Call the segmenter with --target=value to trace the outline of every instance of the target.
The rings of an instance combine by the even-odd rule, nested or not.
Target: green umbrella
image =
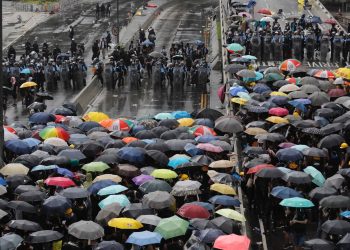
[[[118,203],[120,206],[124,207],[130,204],[130,201],[128,199],[125,195],[111,195],[109,196],[103,200],[99,202],[98,206],[102,209],[108,205],[115,203]]]
[[[227,50],[232,53],[237,52],[243,51],[244,49],[244,47],[237,43],[231,43],[233,44],[229,44],[227,47]]]
[[[154,231],[160,233],[163,237],[165,240],[179,236],[181,236],[185,234],[189,225],[188,221],[182,219],[175,215],[171,217],[167,218],[161,220],[157,226]]]
[[[97,194],[101,196],[108,195],[117,194],[122,192],[128,190],[128,188],[122,185],[112,185],[107,187],[106,187],[99,190]]]
[[[56,165],[47,165],[49,166],[42,165],[38,165],[31,169],[31,172],[39,171],[43,171],[56,169],[59,167]]]
[[[321,172],[312,166],[308,166],[303,170],[304,172],[309,174],[312,178],[312,182],[316,184],[317,186],[322,187],[324,185],[325,181],[325,179]]]
[[[302,208],[306,208],[313,207],[314,205],[311,201],[303,198],[298,197],[295,197],[291,198],[283,199],[279,204],[286,207]]]
[[[105,170],[110,168],[106,163],[102,162],[93,162],[86,164],[81,168],[87,172],[101,172],[105,171]]]
[[[285,77],[281,74],[275,73],[269,73],[264,76],[264,80],[269,81],[274,81],[283,80],[284,78]]]

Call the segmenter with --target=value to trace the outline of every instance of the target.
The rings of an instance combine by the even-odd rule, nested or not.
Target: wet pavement
[[[161,88],[154,87],[151,81],[144,79],[142,86],[139,90],[132,88],[128,85],[112,91],[103,90],[93,103],[89,111],[98,110],[106,113],[113,117],[117,116],[134,117],[145,117],[154,116],[156,113],[177,110],[182,110],[193,111],[201,108],[201,95],[207,93],[208,89],[207,85],[185,85],[183,88],[174,82],[174,88],[167,87]],[[185,0],[175,1],[165,10],[161,14],[154,22],[152,26],[155,30],[157,38],[156,43],[156,50],[159,52],[164,45],[168,51],[172,43],[176,41],[193,41],[199,39],[204,41],[203,30],[205,27],[205,17],[201,15],[201,10],[214,4],[209,0],[201,1],[197,0],[193,1]]]
[[[57,43],[63,52],[69,50],[70,44],[68,33],[68,29],[70,25],[74,25],[75,33],[74,38],[77,43],[85,43],[85,61],[88,66],[91,64],[91,48],[94,40],[99,38],[104,34],[111,24],[111,20],[116,20],[116,3],[112,1],[112,10],[110,19],[101,19],[95,24],[95,5],[96,1],[82,1],[81,4],[71,9],[63,11],[51,17],[45,22],[41,23],[31,30],[24,36],[16,41],[14,44],[18,56],[24,52],[24,44],[27,38],[32,42],[36,36],[40,44],[47,40],[51,50],[53,45]],[[59,82],[57,90],[50,92],[48,92],[54,96],[54,101],[46,101],[47,111],[49,111],[56,107],[61,105],[65,102],[71,100],[80,91],[74,91],[70,89],[65,90],[62,83]],[[9,124],[15,121],[26,121],[28,117],[28,111],[21,103],[21,101],[16,101],[16,106],[11,105],[15,102],[10,96],[8,103],[8,108],[6,112],[6,118],[5,123]],[[120,24],[126,25],[128,11],[130,11],[130,1],[126,0],[120,0]],[[136,6],[140,5],[141,1],[139,0],[134,2]],[[87,81],[91,80],[91,75],[87,77]],[[104,0],[105,1],[99,1],[100,5],[103,2],[109,2]],[[89,68],[89,73],[91,73],[91,69]]]

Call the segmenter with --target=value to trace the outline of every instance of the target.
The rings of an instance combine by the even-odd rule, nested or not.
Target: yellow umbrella
[[[276,91],[274,91],[270,93],[270,96],[284,96],[288,97],[289,96],[285,93]]]
[[[123,218],[114,218],[109,221],[108,224],[111,227],[122,229],[139,229],[143,227],[143,224],[135,219],[122,217]]]
[[[236,193],[234,189],[230,186],[225,184],[215,183],[210,186],[210,190],[215,191],[222,194],[229,195],[236,195]]]
[[[107,114],[100,112],[90,112],[82,117],[86,121],[90,121],[99,122],[103,120],[109,119],[109,116]]]
[[[266,121],[268,121],[272,123],[278,124],[283,123],[289,123],[288,119],[283,118],[281,117],[275,116],[271,116],[267,118]]]
[[[216,213],[230,219],[242,222],[245,222],[246,220],[245,216],[236,211],[232,209],[221,209],[217,211],[216,212]]]
[[[242,98],[234,97],[235,98],[231,98],[231,102],[241,105],[245,105],[247,102],[247,100]]]
[[[167,169],[157,169],[155,170],[151,173],[151,177],[152,176],[159,179],[173,179],[178,177],[177,173],[171,170]]]
[[[28,171],[29,173],[29,168],[25,167],[23,164],[19,163],[10,163],[4,166],[4,167],[0,169],[0,173],[5,176],[22,175],[27,175]]]
[[[111,174],[102,174],[104,175],[100,175],[96,177],[93,181],[93,183],[98,182],[96,181],[107,180],[111,180],[118,183],[122,181],[122,178],[120,176]]]
[[[37,83],[33,82],[27,82],[23,83],[20,87],[21,88],[26,88],[33,87],[37,86]]]
[[[244,131],[244,132],[249,135],[255,135],[253,136],[257,135],[269,133],[267,131],[261,128],[257,127],[250,127],[248,128]]]
[[[185,127],[189,127],[193,125],[195,122],[195,120],[191,118],[183,118],[176,120],[179,122],[179,126]]]
[[[337,77],[340,77],[350,80],[350,68],[340,68],[334,71]]]

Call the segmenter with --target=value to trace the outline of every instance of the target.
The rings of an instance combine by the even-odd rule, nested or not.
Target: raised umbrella
[[[257,178],[258,177],[265,178],[280,178],[284,176],[284,174],[280,169],[276,168],[264,168],[266,169],[262,169],[256,173]]]
[[[91,240],[95,240],[104,236],[104,229],[98,224],[92,221],[88,221],[82,220],[81,221],[71,224],[68,228],[68,233],[73,236],[79,239]]]
[[[279,204],[286,207],[301,208],[309,208],[314,206],[314,205],[311,201],[304,198],[296,197],[292,197],[294,198],[287,198],[282,200]]]
[[[86,198],[90,196],[90,194],[87,190],[87,189],[79,187],[71,187],[63,190],[60,194],[61,195],[69,199],[77,199]]]
[[[163,238],[167,240],[168,239],[183,235],[185,235],[189,225],[188,221],[182,219],[175,215],[171,217],[163,219],[160,221],[155,230],[155,232],[156,232],[160,233],[163,237]]]
[[[32,221],[26,220],[12,220],[7,224],[9,228],[15,229],[29,232],[33,232],[41,230],[41,226],[37,223]]]
[[[120,195],[109,195],[109,196],[98,203],[99,207],[102,209],[109,205],[114,203],[118,203],[120,206],[125,207],[130,204],[130,202],[128,198],[123,194],[118,194]]]
[[[321,105],[330,101],[330,99],[328,95],[326,93],[318,91],[311,94],[308,98],[310,101],[311,99],[311,105],[314,106],[321,106]]]
[[[24,192],[19,195],[17,199],[22,201],[31,202],[37,202],[45,200],[47,196],[46,195],[44,192],[37,190],[35,191],[30,191]]]
[[[29,233],[28,239],[27,237],[28,242],[33,243],[31,244],[45,243],[56,241],[64,237],[63,236],[61,233],[51,230],[43,230],[41,231],[34,232],[30,234]]]
[[[123,209],[123,215],[126,217],[132,218],[136,218],[140,216],[141,215],[151,215],[154,213],[153,209],[150,208],[141,203],[132,203],[128,205]]]
[[[197,195],[201,193],[200,189],[201,183],[197,181],[190,180],[186,180],[184,181],[180,181],[176,182],[172,189],[171,194],[175,196],[182,196],[193,195]]]
[[[242,222],[245,222],[246,220],[244,216],[238,212],[232,209],[226,208],[222,209],[220,209],[216,211],[216,213],[230,219]]]
[[[332,176],[328,178],[327,178],[324,184],[325,187],[332,187],[336,189],[340,189],[345,180],[345,179],[342,175],[338,174],[336,174]]]
[[[108,223],[108,226],[121,229],[139,229],[143,227],[142,223],[134,219],[130,218],[121,217],[119,218],[115,218],[111,219]]]
[[[271,191],[271,195],[277,198],[282,199],[298,197],[302,198],[303,197],[300,193],[293,189],[288,187],[280,186],[275,186]]]
[[[175,203],[175,199],[172,195],[167,192],[161,191],[154,191],[156,192],[151,192],[143,196],[142,203],[146,205],[151,208],[157,209],[161,209],[166,208],[171,206]]]
[[[322,149],[317,148],[313,147],[309,148],[307,148],[302,151],[302,153],[306,156],[312,157],[316,157],[323,158],[328,157],[328,152]]]
[[[218,249],[227,250],[233,249],[248,250],[250,245],[250,240],[247,236],[243,236],[234,234],[229,234],[231,235],[224,235],[220,236],[215,240],[214,244],[214,248]]]
[[[337,194],[337,190],[333,188],[327,187],[315,187],[309,194],[309,196],[312,200],[319,201],[324,198],[329,196]]]
[[[191,219],[197,218],[208,219],[210,216],[210,212],[209,214],[208,210],[201,206],[193,204],[184,204],[178,209],[177,214],[184,218]]]
[[[136,167],[132,165],[128,164],[119,164],[117,168],[117,172],[120,176],[127,177],[135,177],[141,174],[140,170]]]
[[[118,204],[120,203],[113,203],[111,204],[106,206],[98,212],[97,216],[95,217],[95,221],[100,224],[104,226],[106,226],[111,219],[118,217],[120,213],[123,209],[123,207]]]
[[[16,234],[12,233],[7,233],[9,234],[6,234],[1,237],[0,238],[0,249],[5,250],[10,250],[17,249],[17,248],[21,243],[23,240],[24,239],[20,236]]]
[[[219,130],[220,132],[227,133],[231,133],[229,134],[241,132],[244,130],[242,125],[235,117],[231,117],[227,116],[226,117],[222,117],[215,121],[215,129]]]
[[[346,248],[350,247],[350,233],[347,233],[339,242],[338,240],[337,246],[338,246],[342,247],[346,249]]]
[[[320,202],[320,206],[327,208],[346,208],[350,206],[350,198],[346,196],[340,195],[332,195],[322,199]]]
[[[157,226],[161,220],[161,218],[155,215],[141,215],[136,219],[139,221],[143,224]]]
[[[302,170],[306,173],[309,174],[312,178],[312,182],[316,184],[317,186],[322,187],[324,185],[325,179],[322,173],[318,170],[312,166],[309,166]]]
[[[140,186],[145,183],[155,179],[154,177],[149,175],[142,174],[140,175],[135,177],[131,180],[136,184],[134,185]],[[158,180],[156,181],[160,181],[162,180]],[[171,191],[165,190],[169,192]]]
[[[272,15],[272,14],[271,10],[270,10],[266,8],[262,8],[258,10],[257,13],[265,15]]]
[[[331,242],[323,239],[315,238],[316,239],[312,239],[305,241],[305,245],[311,247],[311,249],[327,249],[331,250],[334,249],[334,244]]]
[[[23,201],[15,200],[11,200],[13,201],[8,202],[7,207],[13,209],[17,211],[20,211],[30,213],[36,213],[36,208],[32,205],[27,202]]]
[[[33,150],[33,148],[26,142],[22,140],[18,139],[14,139],[6,141],[4,145],[6,149],[17,155],[30,154]]]
[[[279,159],[277,160],[288,162],[294,162],[299,161],[303,159],[303,154],[299,151],[295,149],[289,148],[285,148],[287,149],[281,149],[277,151],[276,156]]]
[[[133,232],[128,238],[126,242],[126,243],[135,244],[133,245],[143,246],[155,244],[159,244],[162,239],[162,235],[156,232],[144,231],[140,232]]]
[[[350,233],[350,223],[346,221],[342,220],[327,220],[327,221],[323,223],[321,227],[322,231],[323,231],[329,234],[342,235],[346,235],[344,234]]]
[[[0,169],[0,173],[4,176],[8,176],[21,175],[26,175],[29,171],[29,169],[22,164],[20,163],[9,163]]]
[[[43,210],[47,215],[51,215],[53,214],[57,215],[61,215],[65,213],[67,209],[71,208],[72,206],[70,200],[65,197],[58,195],[54,196],[51,196],[44,201],[42,205]]]

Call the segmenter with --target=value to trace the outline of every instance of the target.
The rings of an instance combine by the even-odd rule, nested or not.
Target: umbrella
[[[245,222],[246,220],[244,216],[238,212],[232,209],[224,208],[225,209],[220,209],[216,211],[216,213],[230,219],[242,222]]]
[[[141,164],[145,161],[145,155],[146,151],[144,149],[135,147],[124,147],[119,150],[117,154],[118,158],[130,162],[130,163]]]
[[[226,48],[227,49],[229,53],[238,53],[243,51],[244,49],[245,48],[241,45],[237,43],[231,43],[233,44],[229,44]]]
[[[345,248],[349,247],[350,245],[350,233],[347,233],[339,242],[338,240],[337,246],[339,246]]]
[[[160,233],[163,237],[163,238],[167,240],[168,239],[183,235],[185,234],[189,225],[188,221],[182,219],[175,215],[171,217],[163,219],[160,221],[155,230],[155,232],[156,232]]]
[[[41,228],[39,224],[38,223],[27,220],[12,220],[7,224],[9,228],[21,230],[29,232],[33,232],[41,230]]]
[[[224,133],[236,133],[241,132],[244,130],[242,124],[236,119],[237,118],[225,116],[227,117],[223,117],[215,121],[215,129],[216,129]]]
[[[203,108],[205,109],[202,109],[197,112],[195,117],[198,118],[206,118],[211,120],[214,121],[224,115],[219,111],[214,109],[207,108]]]
[[[336,174],[332,176],[328,178],[327,178],[324,184],[325,187],[332,187],[336,189],[340,189],[342,185],[345,180],[345,178],[339,174]]]
[[[294,184],[299,184],[310,183],[312,180],[311,176],[308,174],[303,172],[297,171],[291,171],[291,172],[286,174],[281,178],[287,182],[296,183]]]
[[[165,56],[161,53],[157,51],[151,51],[153,52],[149,53],[149,56],[156,58],[161,58]]]
[[[309,100],[311,100],[311,105],[316,106],[321,106],[321,105],[330,101],[330,99],[328,95],[326,93],[318,91],[319,92],[315,92],[308,97]]]
[[[31,172],[40,171],[54,170],[58,168],[60,168],[56,165],[47,165],[49,166],[43,165],[37,165],[36,167],[32,168]]]
[[[278,91],[281,92],[292,92],[300,90],[300,88],[294,84],[287,84],[285,85],[281,87],[280,87]]]
[[[120,203],[113,203],[111,204],[106,206],[98,212],[98,213],[95,219],[96,222],[102,225],[107,225],[108,222],[112,219],[118,217],[123,208],[123,207],[118,204]]]
[[[81,221],[71,224],[68,228],[68,233],[73,236],[79,239],[94,240],[95,240],[104,236],[104,229],[98,224],[92,221],[88,221],[82,220]]]
[[[118,242],[111,240],[113,241],[102,241],[96,245],[96,246],[95,250],[124,250],[124,246]]]
[[[313,239],[305,241],[305,245],[311,247],[311,249],[327,249],[331,250],[335,248],[334,247],[333,243],[323,239],[315,238],[317,239]]]
[[[309,193],[309,197],[313,200],[319,201],[320,200],[326,197],[337,194],[337,190],[333,188],[325,187],[316,187]]]
[[[76,199],[85,198],[89,197],[90,193],[84,188],[76,187],[71,187],[63,190],[63,191],[59,194],[69,199]]]
[[[12,233],[7,233],[9,234],[6,234],[1,237],[0,238],[0,249],[5,250],[10,250],[17,249],[17,248],[21,243],[23,240],[24,239],[20,236],[16,234]]]
[[[320,17],[318,16],[311,16],[313,17],[308,17],[310,18],[306,21],[314,24],[322,24],[322,21]]]
[[[34,232],[30,234],[29,235],[27,239],[28,241],[29,242],[33,244],[42,243],[46,243],[56,241],[64,237],[63,236],[61,233],[51,230],[43,230],[41,231]]]
[[[33,82],[26,82],[20,85],[20,87],[21,89],[26,88],[36,87],[37,85],[37,83]]]
[[[297,68],[301,66],[302,63],[299,61],[295,59],[288,59],[284,61],[280,64],[279,68],[281,71],[285,71],[292,72],[296,71]]]
[[[169,207],[175,204],[175,198],[167,192],[163,191],[153,191],[155,192],[151,192],[143,196],[142,203],[146,205],[151,208],[157,209],[161,209]]]
[[[345,139],[341,136],[337,134],[331,134],[321,139],[317,145],[320,148],[324,148],[328,149],[335,148],[339,147],[339,146],[344,140]]]
[[[64,188],[73,186],[77,186],[76,185],[71,179],[63,177],[48,177],[44,182],[46,185],[51,186],[58,186]]]
[[[31,146],[27,143],[24,141],[17,139],[12,139],[14,140],[9,140],[5,142],[5,148],[10,151],[17,155],[29,154],[33,151]]]
[[[86,157],[80,150],[74,149],[67,149],[60,151],[61,152],[57,155],[60,156],[64,156],[70,159],[71,160],[76,160],[80,161],[84,159],[86,159]]]
[[[7,204],[7,207],[13,209],[17,211],[20,211],[30,213],[36,213],[36,211],[35,207],[27,202],[23,201],[15,200],[11,201]]]
[[[320,202],[320,206],[327,208],[345,208],[350,206],[350,198],[346,196],[340,195],[330,195],[330,196],[323,198]]]
[[[306,208],[313,207],[314,205],[311,201],[303,198],[298,197],[295,197],[291,198],[287,198],[282,200],[279,204],[286,207],[302,208]]]
[[[293,189],[287,187],[281,186],[275,186],[271,191],[271,195],[275,197],[280,199],[284,199],[298,197],[302,198],[302,195],[300,193]]]
[[[18,200],[29,202],[44,201],[42,200],[46,199],[46,194],[44,192],[36,190],[37,191],[30,191],[21,193],[18,197]]]
[[[209,203],[210,202],[216,205],[231,206],[239,207],[240,205],[240,201],[237,199],[230,196],[224,195],[215,195],[209,199]]]
[[[49,122],[53,122],[57,119],[56,118],[53,114],[51,114],[44,112],[39,112],[32,114],[29,118],[29,122],[36,124],[47,124]]]
[[[278,142],[286,140],[284,139],[286,138],[282,135],[278,133],[265,133],[267,134],[262,134],[255,136],[255,139],[258,139],[260,141],[265,141]]]
[[[83,116],[83,118],[85,121],[90,121],[99,122],[103,120],[109,119],[109,116],[101,112],[90,112]]]
[[[178,177],[177,173],[171,170],[167,169],[157,169],[155,170],[151,173],[151,177],[152,176],[159,179],[173,179]]]
[[[217,183],[215,183],[210,186],[210,190],[215,191],[221,194],[230,195],[236,195],[236,193],[234,189],[230,186],[225,184]]]
[[[264,168],[266,169],[262,169],[258,172],[256,174],[257,177],[266,178],[280,178],[284,176],[284,174],[280,169],[276,168]]]
[[[270,164],[261,164],[257,165],[253,167],[248,170],[247,174],[253,174],[258,172],[263,169],[268,168],[274,168],[274,166]]]
[[[327,220],[327,221],[323,223],[321,227],[322,231],[323,231],[329,234],[344,235],[348,233],[350,233],[350,223],[346,221],[342,220]]]
[[[233,249],[248,250],[249,248],[250,243],[250,239],[246,236],[242,236],[234,234],[229,234],[231,235],[224,235],[220,236],[215,240],[214,244],[214,248],[218,249],[227,250]]]
[[[97,194],[101,196],[104,196],[113,194],[117,194],[125,191],[129,189],[128,188],[124,186],[120,185],[112,185],[107,187],[106,187],[99,190]]]
[[[161,220],[161,218],[155,215],[139,215],[141,216],[137,217],[137,220],[143,224],[151,225],[156,226],[158,225]]]
[[[153,214],[153,210],[150,208],[146,206],[141,203],[131,203],[125,207],[123,211],[123,215],[127,217],[136,218],[141,215],[149,214]]]
[[[120,206],[125,207],[130,204],[130,202],[128,198],[123,194],[118,194],[120,195],[109,195],[109,196],[98,203],[99,207],[103,209],[105,207],[109,205],[114,203],[118,203]]]
[[[29,169],[22,164],[20,163],[9,163],[0,169],[0,173],[5,176],[10,176],[19,175],[21,174],[26,175],[29,171]]]
[[[281,149],[277,151],[276,156],[279,159],[277,160],[288,162],[294,162],[299,161],[303,159],[303,154],[299,151],[295,149],[289,148],[285,148],[287,149]]]
[[[117,172],[119,175],[127,177],[133,177],[137,176],[141,174],[139,169],[136,167],[132,165],[128,164],[119,164],[117,168],[118,169]]]
[[[323,157],[328,157],[328,153],[324,150],[317,148],[311,147],[313,148],[307,148],[302,151],[302,152],[305,156],[316,157],[322,158]]]
[[[122,218],[115,218],[111,219],[108,223],[108,226],[121,229],[139,229],[143,227],[142,223],[134,219],[130,218],[120,217]]]
[[[172,189],[170,185],[166,182],[162,180],[149,180],[140,185],[139,188],[143,193],[148,193],[156,191],[160,191],[171,192]]]
[[[201,183],[197,181],[187,180],[183,181],[179,181],[174,185],[172,189],[171,194],[175,196],[179,196],[196,195],[200,193],[201,193],[199,189],[201,185]]]
[[[61,214],[61,215],[65,213],[67,209],[71,208],[72,206],[70,200],[65,197],[57,195],[55,196],[51,196],[44,201],[42,205],[43,211],[45,211],[47,215],[48,214],[53,214],[57,215]]]
[[[6,178],[6,183],[7,181],[8,186],[14,189],[16,189],[19,185],[23,185],[27,184],[32,181],[28,176],[24,175],[14,175]]]
[[[113,184],[112,185],[116,183],[118,183],[122,181],[122,178],[120,176],[111,174],[102,174],[104,175],[100,175],[96,177],[93,181],[93,183],[105,180],[109,180],[112,181]]]
[[[312,166],[309,166],[302,170],[306,173],[309,174],[312,178],[312,182],[316,184],[316,185],[320,187],[324,185],[325,179],[321,172]]]
[[[153,176],[141,174],[141,175],[135,177],[131,180],[138,186],[139,186],[143,184],[152,180],[156,180],[155,179]],[[170,192],[171,191],[166,190],[166,191]]]
[[[213,243],[219,236],[224,235],[224,232],[218,229],[215,229],[210,228],[202,230],[198,231],[195,231],[195,236],[198,237],[199,240],[204,243]]]
[[[143,232],[133,232],[128,238],[126,242],[127,243],[134,244],[140,246],[142,246],[154,244],[159,244],[162,239],[162,237],[159,233],[155,232],[145,231],[141,231]]]
[[[191,219],[197,218],[208,219],[210,216],[210,212],[209,214],[208,210],[201,206],[194,204],[185,204],[179,208],[177,212],[177,214],[184,218]]]
[[[27,107],[29,109],[38,110],[42,110],[42,111],[46,109],[47,107],[48,106],[43,103],[39,102],[34,102]]]

